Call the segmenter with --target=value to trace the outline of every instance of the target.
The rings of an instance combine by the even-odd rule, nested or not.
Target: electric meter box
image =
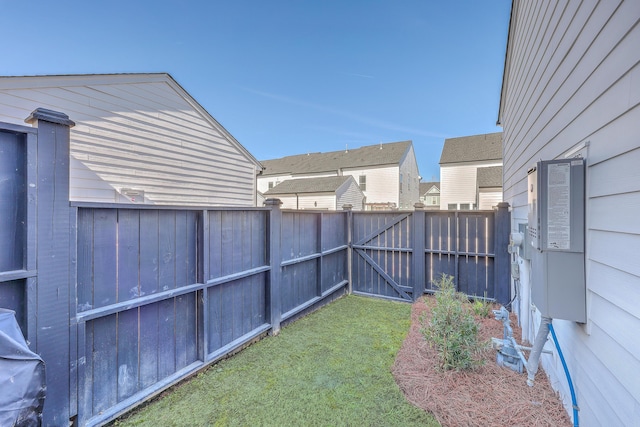
[[[569,320],[584,323],[586,318],[585,244],[585,160],[580,158],[540,161],[528,172],[528,225],[527,230],[531,253],[532,281],[531,285],[532,301],[544,317]]]

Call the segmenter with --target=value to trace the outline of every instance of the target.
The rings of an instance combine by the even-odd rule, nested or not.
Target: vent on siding
[[[144,194],[144,190],[139,189],[127,188],[122,188],[120,191],[120,196],[118,202],[123,203],[129,202],[130,203],[143,204],[145,199]]]

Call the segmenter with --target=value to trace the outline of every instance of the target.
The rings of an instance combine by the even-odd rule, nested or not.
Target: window
[[[402,193],[403,191],[403,174],[400,174],[399,177],[399,193]]]
[[[366,175],[360,175],[359,178],[359,186],[362,191],[366,191]]]
[[[470,204],[468,203],[463,203],[460,205],[460,209],[463,210],[469,210],[470,208]]]
[[[271,182],[268,182],[268,189],[272,189],[274,185],[273,181],[269,181]]]
[[[457,210],[457,204],[453,203],[454,204],[449,203],[451,204],[448,204],[448,210]]]

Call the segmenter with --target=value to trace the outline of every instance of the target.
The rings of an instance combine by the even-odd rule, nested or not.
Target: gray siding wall
[[[553,322],[575,383],[582,425],[637,425],[640,415],[640,339],[640,264],[637,257],[640,247],[640,171],[638,167],[640,160],[640,1],[515,1],[501,102],[501,122],[504,127],[504,197],[512,206],[513,230],[527,221],[527,169],[539,159],[561,158],[581,154],[587,160],[586,240],[587,324],[581,325],[561,320]],[[526,275],[522,280],[522,298],[519,310],[525,338],[531,340],[538,324],[538,315],[530,315],[527,297],[529,285]],[[569,393],[558,357],[543,357],[543,363],[555,387],[559,388],[569,409]]]
[[[353,210],[364,210],[363,201],[364,196],[357,183],[352,180],[348,180],[342,187],[337,190],[336,195],[337,197],[336,210],[342,210],[343,206],[347,204],[351,204]]]
[[[65,112],[77,124],[71,131],[71,201],[123,202],[118,193],[123,187],[144,190],[145,203],[156,204],[254,206],[256,164],[229,137],[225,130],[218,124],[173,81],[167,75],[116,75],[112,76],[61,76],[0,78],[0,121],[22,124],[31,111],[39,107]]]
[[[400,164],[399,172],[402,176],[402,181],[399,185],[401,190],[399,196],[399,209],[413,209],[415,203],[419,202],[419,181],[420,181],[418,168],[413,146],[411,146],[407,154]]]

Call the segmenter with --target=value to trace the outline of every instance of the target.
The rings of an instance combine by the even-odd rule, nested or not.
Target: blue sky
[[[144,1],[140,0],[78,1],[28,1],[0,0],[0,75],[80,74],[90,73],[168,72],[259,160],[307,152],[332,151],[394,141],[413,140],[422,179],[438,179],[440,153],[445,138],[501,131],[496,125],[511,0],[322,0]]]

